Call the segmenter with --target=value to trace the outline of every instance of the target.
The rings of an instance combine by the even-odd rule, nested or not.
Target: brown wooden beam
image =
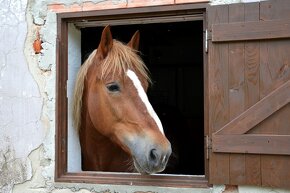
[[[290,19],[285,20],[263,21],[244,22],[216,24],[212,26],[212,41],[215,42],[237,41],[252,40],[269,39],[286,38],[290,38]]]
[[[267,154],[286,155],[290,155],[290,135],[268,135],[258,134],[260,135],[254,134],[247,134],[243,135],[213,135],[212,140],[212,148],[213,152],[232,153],[241,153],[262,154]]]

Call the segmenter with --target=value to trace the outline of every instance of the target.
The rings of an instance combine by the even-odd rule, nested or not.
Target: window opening
[[[156,23],[147,24],[121,25],[111,27],[113,38],[123,42],[128,42],[136,30],[140,30],[140,54],[150,72],[153,82],[148,91],[148,97],[153,107],[161,120],[167,137],[170,141],[173,149],[173,153],[164,174],[201,175],[205,175],[204,147],[204,143],[203,80],[203,21],[188,21],[186,22]],[[104,27],[89,27],[81,29],[81,49],[82,63],[91,52],[98,46],[102,31]]]

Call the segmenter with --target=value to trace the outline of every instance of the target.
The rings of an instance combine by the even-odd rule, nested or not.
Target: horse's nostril
[[[164,165],[166,163],[167,163],[168,156],[165,155],[162,159],[162,162],[160,162]]]
[[[150,161],[154,163],[155,164],[158,160],[158,154],[156,149],[152,149],[150,152],[149,157]]]
[[[171,151],[168,153],[161,150],[157,148],[150,149],[148,157],[149,165],[152,169],[160,169],[165,167],[170,156],[171,152]]]
[[[163,164],[165,164],[163,165],[167,164],[168,160],[169,160],[170,154],[166,154],[168,155],[164,156]]]

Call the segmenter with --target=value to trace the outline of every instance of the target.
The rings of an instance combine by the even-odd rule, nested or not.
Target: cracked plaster
[[[25,20],[25,13],[27,1],[23,0],[8,0],[4,1],[0,1],[0,37],[1,41],[0,48],[0,145],[0,192],[11,192],[12,188],[15,184],[23,183],[32,177],[31,163],[28,156],[32,150],[41,144],[44,136],[43,127],[41,121],[43,100],[39,92],[38,86],[34,80],[32,75],[28,67],[27,61],[24,54],[24,46],[27,30],[27,24]]]
[[[32,177],[30,160],[27,158],[16,158],[15,153],[15,152],[9,145],[6,150],[1,148],[0,153],[1,158],[0,159],[0,192],[9,192],[11,188],[12,188],[14,184],[22,183],[22,182],[26,181]]]
[[[0,158],[0,192],[7,193],[13,192],[17,193],[28,192],[34,193],[47,192],[61,193],[72,192],[84,193],[91,192],[107,193],[114,192],[126,193],[131,192],[142,192],[152,193],[152,191],[162,193],[169,192],[174,193],[199,192],[203,193],[210,192],[217,193],[224,192],[225,186],[215,186],[211,189],[186,189],[170,188],[154,187],[106,185],[78,184],[54,183],[54,161],[55,111],[55,70],[56,14],[47,9],[47,5],[57,1],[51,0],[0,0],[0,36],[1,40],[0,47]],[[253,192],[264,193],[290,193],[289,191],[245,186],[238,187],[240,193],[249,193]],[[32,47],[34,41],[38,30],[39,30],[43,48],[39,54],[35,54]],[[255,0],[212,0],[210,4],[219,4],[243,2],[251,2]],[[60,0],[56,2],[66,5],[81,4],[85,1],[79,0]],[[126,2],[129,0],[115,0],[114,3],[121,3]],[[104,0],[91,0],[92,3],[104,2]]]

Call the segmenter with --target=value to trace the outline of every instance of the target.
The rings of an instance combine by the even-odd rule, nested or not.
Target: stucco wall
[[[136,0],[93,0],[85,2],[80,0],[59,0],[56,5],[55,0],[6,0],[0,2],[0,100],[0,192],[7,193],[13,192],[17,193],[28,192],[36,193],[43,192],[125,192],[170,192],[174,193],[181,192],[212,192],[216,193],[225,192],[257,192],[266,193],[274,192],[285,193],[290,191],[282,190],[252,187],[230,187],[216,185],[209,189],[185,189],[150,187],[116,186],[106,185],[72,184],[54,183],[54,163],[55,146],[54,142],[55,130],[55,63],[56,55],[55,51],[56,41],[56,12],[72,10],[78,11],[83,10],[141,6],[144,4],[151,5],[168,4],[190,2],[190,0],[152,0],[148,1]],[[244,2],[249,2],[253,0],[211,0],[212,4]],[[77,38],[71,37],[75,41],[70,48],[79,43]],[[40,54],[37,49],[41,48]]]
[[[44,139],[46,130],[43,124],[44,118],[42,113],[44,103],[44,99],[39,90],[39,85],[34,79],[28,63],[29,59],[24,54],[24,45],[27,34],[27,25],[25,15],[27,1],[1,1],[0,18],[0,64],[0,140],[0,192],[9,192],[14,185],[30,179],[33,174],[31,168],[31,162],[28,156],[30,155],[32,151],[40,146]]]

